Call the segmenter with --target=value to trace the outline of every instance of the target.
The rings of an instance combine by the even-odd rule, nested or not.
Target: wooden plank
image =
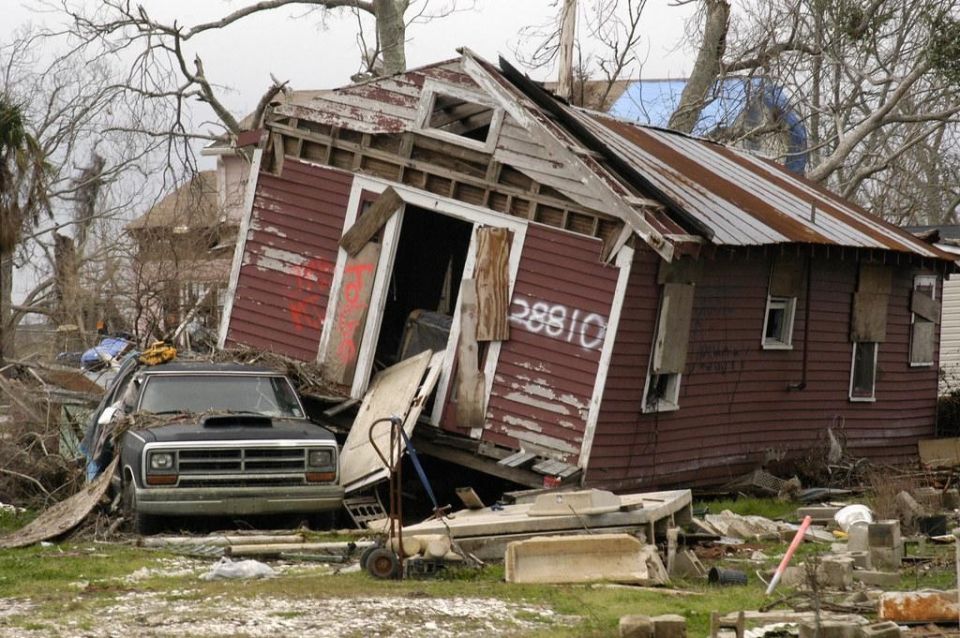
[[[949,468],[960,466],[960,438],[945,438],[943,439],[922,439],[918,441],[919,456],[923,465],[935,469]]]
[[[667,283],[663,287],[663,298],[657,332],[653,365],[653,373],[682,373],[686,360],[695,286],[691,285]]]
[[[273,173],[278,177],[282,175],[283,164],[285,153],[284,142],[282,134],[278,133],[273,133],[272,135],[273,157],[274,155]]]
[[[915,364],[932,364],[934,361],[935,351],[934,347],[936,336],[935,323],[921,319],[917,319],[912,326],[910,346],[910,363]]]
[[[458,426],[464,428],[483,427],[484,421],[485,378],[478,365],[477,324],[478,314],[476,284],[474,279],[464,279],[461,286],[460,338],[458,345],[458,374],[456,390],[456,417]]]
[[[387,476],[388,471],[370,441],[370,432],[377,420],[394,416],[405,418],[415,397],[431,358],[431,353],[426,351],[380,372],[374,379],[364,399],[348,435],[341,454],[341,483],[348,493]],[[387,423],[380,423],[375,426],[373,440],[384,456],[388,454],[390,427]]]
[[[476,341],[501,341],[509,339],[509,254],[512,241],[512,234],[508,229],[485,227],[477,230],[477,258],[474,275],[476,283],[477,305]]]
[[[884,342],[886,338],[887,310],[889,295],[884,293],[866,292],[858,292],[853,294],[853,308],[851,318],[851,340],[857,342]]]
[[[355,256],[348,257],[344,265],[343,276],[336,305],[336,314],[323,359],[322,371],[324,378],[342,385],[349,385],[352,381],[356,368],[358,355],[375,280],[376,271],[381,249],[379,244],[368,241]]]
[[[662,260],[659,261],[658,277],[658,283],[661,284],[671,283],[676,284],[695,284],[699,282],[702,271],[703,262],[692,258],[687,255],[669,262]]]
[[[793,255],[778,255],[774,261],[771,272],[769,290],[770,296],[783,297],[799,297],[801,293],[804,275],[804,257]]]
[[[393,214],[403,205],[403,201],[392,187],[387,187],[371,205],[347,231],[340,240],[340,246],[351,256],[356,255],[361,249],[382,227]]]
[[[912,292],[911,303],[911,311],[925,320],[935,323],[940,323],[941,306],[939,302],[921,290],[914,289]]]
[[[884,294],[889,294],[891,289],[892,275],[892,269],[885,265],[861,263],[859,273],[857,292],[870,292]]]

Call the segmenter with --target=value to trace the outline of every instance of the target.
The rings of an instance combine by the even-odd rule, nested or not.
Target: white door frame
[[[363,191],[379,193],[391,186],[406,204],[466,221],[474,225],[464,267],[463,278],[471,278],[474,273],[476,258],[476,229],[481,226],[505,228],[513,232],[508,265],[509,273],[509,299],[513,293],[528,222],[521,219],[500,214],[484,208],[418,190],[405,185],[371,177],[355,175],[344,220],[344,233],[356,221]],[[402,209],[389,219],[384,228],[383,243],[360,347],[356,369],[351,387],[351,397],[361,399],[366,390],[370,380],[380,328],[402,224],[403,213]],[[459,303],[455,309],[432,413],[426,418],[430,424],[439,425],[446,397],[453,382],[451,373],[455,359],[460,330],[459,323]],[[329,301],[322,330],[317,360],[321,365],[331,337],[347,254],[340,248],[331,283]],[[488,403],[500,350],[500,342],[490,342],[484,362],[484,371],[487,382],[485,405]]]

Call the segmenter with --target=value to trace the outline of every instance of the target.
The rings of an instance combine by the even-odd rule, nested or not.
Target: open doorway
[[[445,349],[461,283],[472,231],[471,223],[413,206],[407,205],[404,211],[403,220],[386,298],[375,356],[377,368],[381,369],[429,348],[435,351]]]

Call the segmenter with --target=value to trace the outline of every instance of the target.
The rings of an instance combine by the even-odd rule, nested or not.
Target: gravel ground
[[[414,638],[429,632],[430,638],[508,636],[572,621],[540,606],[511,603],[489,598],[434,598],[416,595],[387,597],[300,599],[291,591],[293,599],[259,596],[254,598],[222,596],[198,599],[196,591],[189,587],[161,592],[120,592],[108,605],[97,609],[95,622],[68,615],[58,618],[30,618],[37,605],[27,599],[0,599],[0,638],[42,636],[105,638],[132,638],[142,636],[191,637],[195,636],[250,637],[310,636],[319,638],[336,637],[369,637]],[[140,569],[113,582],[126,587],[157,577],[199,578],[211,569],[210,561],[181,558],[162,559],[153,567]],[[328,575],[333,571],[330,565],[273,563],[276,574],[307,572]],[[80,592],[91,586],[85,580],[72,584]],[[237,579],[236,587],[242,590],[245,581]],[[348,571],[360,569],[353,564]]]

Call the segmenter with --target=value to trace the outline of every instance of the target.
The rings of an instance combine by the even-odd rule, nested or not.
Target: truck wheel
[[[366,563],[366,568],[369,574],[380,579],[394,579],[398,577],[400,573],[400,562],[398,556],[392,551],[386,548],[376,548],[368,555]]]
[[[124,517],[129,521],[130,528],[133,532],[142,535],[146,535],[154,533],[157,528],[156,519],[149,515],[139,512],[137,507],[136,490],[132,479],[128,479],[123,481],[122,501]]]

